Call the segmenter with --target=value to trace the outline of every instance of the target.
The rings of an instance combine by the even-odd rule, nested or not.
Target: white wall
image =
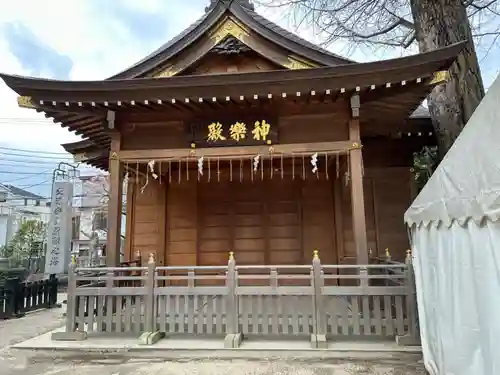
[[[5,246],[7,243],[8,220],[8,216],[4,215],[0,215],[0,246]]]

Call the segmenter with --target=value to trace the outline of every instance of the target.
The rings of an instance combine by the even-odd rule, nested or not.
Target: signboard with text
[[[67,272],[68,267],[70,260],[71,242],[72,228],[71,224],[72,214],[72,205],[73,187],[71,182],[61,181],[56,181],[53,185],[51,208],[51,216],[49,225],[47,245],[46,256],[45,273],[50,274],[59,274]]]
[[[255,118],[244,118],[229,120],[199,121],[188,125],[187,127],[189,142],[197,147],[213,147],[236,146],[274,144],[278,142],[278,136],[277,127],[273,120],[265,118]]]

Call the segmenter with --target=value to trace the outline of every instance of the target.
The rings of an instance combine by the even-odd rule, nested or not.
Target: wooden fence
[[[21,316],[28,312],[45,308],[51,308],[57,306],[57,299],[58,281],[53,275],[50,278],[38,281],[30,282],[24,282],[17,278],[6,279],[4,284],[0,288],[0,319],[6,319]]]
[[[52,336],[56,339],[84,339],[88,333],[114,334],[125,333],[140,335],[146,343],[152,343],[162,336],[189,335],[224,337],[226,347],[238,347],[243,337],[302,337],[311,340],[312,347],[326,347],[328,340],[406,337],[406,343],[418,343],[415,290],[410,256],[406,264],[388,265],[322,265],[316,251],[311,265],[283,266],[239,266],[231,254],[227,267],[157,267],[153,258],[144,267],[88,268],[71,267],[69,274],[68,305],[66,332]],[[390,283],[384,281],[395,278],[401,281]],[[388,273],[389,268],[400,271]]]

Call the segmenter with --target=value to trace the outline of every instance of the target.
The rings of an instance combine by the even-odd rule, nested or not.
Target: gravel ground
[[[64,324],[63,308],[32,313],[22,318],[0,321],[0,375],[96,375],[181,375],[185,374],[204,375],[329,375],[425,375],[423,368],[415,356],[410,359],[366,361],[358,361],[307,359],[236,359],[228,360],[214,359],[167,361],[159,359],[133,358],[129,355],[115,355],[107,357],[88,353],[69,357],[38,355],[34,352],[11,349],[9,346],[47,332]]]

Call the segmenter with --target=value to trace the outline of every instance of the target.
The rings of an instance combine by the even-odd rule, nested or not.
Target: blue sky
[[[0,71],[8,73],[60,79],[88,80],[105,78],[131,65],[177,34],[202,15],[210,0],[44,0],[25,0],[21,2],[10,2],[8,7],[2,7],[0,18]],[[17,108],[16,95],[0,82],[0,124],[1,130],[0,147],[4,147],[52,152],[62,152],[61,143],[80,139],[33,111]],[[38,159],[12,155],[13,151],[0,150],[0,181],[16,183],[25,187],[38,183],[49,177],[48,172],[62,156],[53,154],[53,159]],[[489,86],[498,72],[500,48],[481,60],[485,84]],[[391,50],[376,54],[366,50],[359,50],[348,56],[359,61],[364,61],[401,56],[409,51]],[[279,10],[256,9],[265,16],[284,27],[291,29],[288,20]],[[301,36],[314,42],[321,42],[311,30],[302,28],[299,32]],[[331,46],[330,50],[343,55],[347,54],[346,46],[339,43]],[[40,173],[40,175],[18,175],[1,173],[7,171],[26,173]],[[37,192],[45,192],[45,184],[32,188]],[[479,51],[481,59],[485,51]],[[22,164],[10,160],[22,160]]]

